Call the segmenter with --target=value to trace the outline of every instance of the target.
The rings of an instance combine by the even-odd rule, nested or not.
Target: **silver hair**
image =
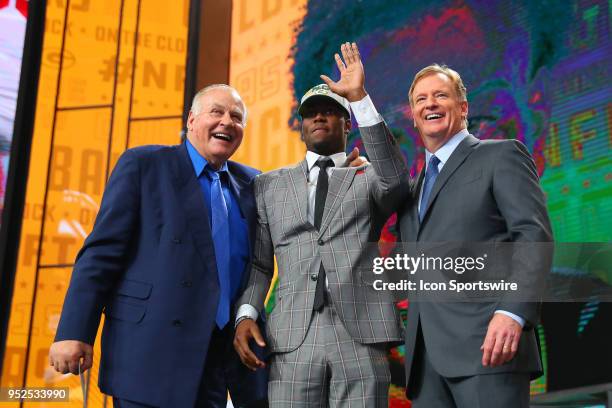
[[[214,89],[220,88],[224,88],[236,94],[239,98],[243,107],[243,125],[246,126],[248,113],[246,105],[237,90],[233,87],[226,84],[213,84],[205,87],[198,91],[193,98],[192,103],[190,110],[195,115],[201,113],[200,97],[210,91]]]

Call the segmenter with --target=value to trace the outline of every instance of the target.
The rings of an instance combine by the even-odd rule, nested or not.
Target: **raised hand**
[[[358,48],[355,42],[351,43],[347,42],[341,45],[342,59],[338,53],[334,55],[337,66],[340,72],[340,78],[336,83],[325,75],[320,75],[321,79],[325,82],[334,93],[344,97],[350,102],[355,102],[364,98],[367,94],[364,87],[365,81],[365,77],[364,70]]]

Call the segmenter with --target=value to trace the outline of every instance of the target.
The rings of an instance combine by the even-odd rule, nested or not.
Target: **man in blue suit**
[[[105,316],[102,340],[99,385],[102,392],[113,396],[115,407],[225,407],[228,389],[236,407],[266,405],[267,378],[263,369],[252,373],[241,364],[232,347],[234,303],[248,280],[245,271],[250,259],[254,240],[255,210],[251,181],[259,171],[228,160],[241,143],[247,115],[246,107],[236,90],[226,85],[213,85],[203,89],[195,96],[188,120],[186,142],[177,146],[146,146],[127,150],[120,158],[108,182],[94,228],[78,255],[64,304],[55,340],[50,350],[50,362],[58,372],[76,374],[91,367],[94,343],[102,312]]]

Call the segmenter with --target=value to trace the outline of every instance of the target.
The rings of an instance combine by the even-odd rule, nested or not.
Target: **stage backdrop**
[[[612,236],[611,132],[612,114],[610,75],[612,9],[608,0],[536,1],[507,1],[461,0],[418,2],[383,0],[357,2],[352,0],[260,1],[235,0],[232,25],[231,82],[245,97],[254,116],[238,158],[265,170],[296,162],[304,158],[295,103],[307,89],[320,82],[319,73],[338,77],[333,58],[343,41],[357,41],[365,64],[367,89],[401,145],[414,176],[423,166],[424,150],[413,124],[407,96],[412,78],[419,69],[434,62],[447,64],[461,73],[468,88],[470,131],[483,139],[518,139],[525,143],[534,156],[546,196],[557,242],[609,242]],[[532,384],[532,394],[612,381],[610,305],[595,301],[588,303],[546,304],[539,331],[546,375]],[[409,406],[403,397],[403,351],[400,347],[391,354],[393,381],[391,406]],[[394,241],[394,221],[392,217],[381,239]],[[350,137],[350,147],[362,145],[356,131]],[[554,274],[583,273],[556,268]],[[275,303],[272,295],[268,307]]]
[[[612,229],[610,154],[612,112],[608,62],[611,58],[610,3],[603,0],[517,2],[470,0],[427,2],[377,1],[235,0],[233,4],[230,82],[240,90],[249,105],[250,115],[244,142],[235,158],[265,170],[300,161],[304,153],[295,116],[296,98],[319,81],[319,73],[334,74],[333,55],[342,41],[358,41],[364,54],[368,91],[400,141],[414,174],[422,167],[423,149],[412,126],[406,95],[412,78],[418,69],[432,62],[448,63],[464,75],[470,101],[470,129],[481,138],[516,138],[524,141],[535,156],[547,197],[557,241],[609,241]],[[107,176],[117,157],[126,147],[149,143],[177,143],[181,122],[188,13],[188,1],[171,3],[152,0],[49,1],[30,173],[9,334],[1,381],[1,386],[70,386],[73,406],[80,406],[78,378],[56,375],[48,368],[47,353],[54,334],[74,258],[93,222]],[[609,313],[604,305],[596,303],[574,305],[561,317],[546,316],[540,329],[547,375],[533,385],[533,392],[609,380]],[[391,390],[393,406],[407,406],[401,390],[401,348],[391,355],[395,385]],[[91,372],[89,407],[103,407],[103,399],[94,385],[97,381],[97,364]],[[393,240],[393,218],[382,239]],[[357,135],[352,136],[351,145],[361,145]],[[567,350],[568,337],[576,347]]]
[[[54,337],[65,293],[76,254],[93,225],[107,178],[119,155],[127,148],[144,144],[175,144],[180,142],[183,108],[189,1],[168,2],[160,0],[48,1],[40,78],[25,208],[6,349],[0,385],[4,387],[70,387],[70,403],[59,403],[63,406],[82,407],[82,395],[78,376],[56,374],[48,364],[48,351]],[[94,366],[88,373],[90,382],[88,407],[107,406],[97,387],[99,339],[96,343]],[[24,406],[57,407],[58,403],[25,403]]]

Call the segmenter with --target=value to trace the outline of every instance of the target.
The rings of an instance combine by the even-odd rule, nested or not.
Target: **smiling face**
[[[240,145],[243,137],[245,108],[243,103],[237,92],[227,87],[218,87],[207,91],[199,97],[199,101],[189,114],[187,125],[188,130],[187,138],[201,155],[215,168],[219,168],[224,162],[228,160]]]
[[[416,82],[411,96],[414,125],[418,130],[426,148],[433,153],[442,146],[459,131],[466,128],[465,121],[468,111],[468,103],[460,98],[451,79],[442,73],[434,73],[423,77]]]
[[[333,101],[318,101],[302,108],[302,129],[301,136],[308,150],[318,154],[326,156],[345,151],[346,147],[347,136],[351,127],[351,123],[341,108]]]

